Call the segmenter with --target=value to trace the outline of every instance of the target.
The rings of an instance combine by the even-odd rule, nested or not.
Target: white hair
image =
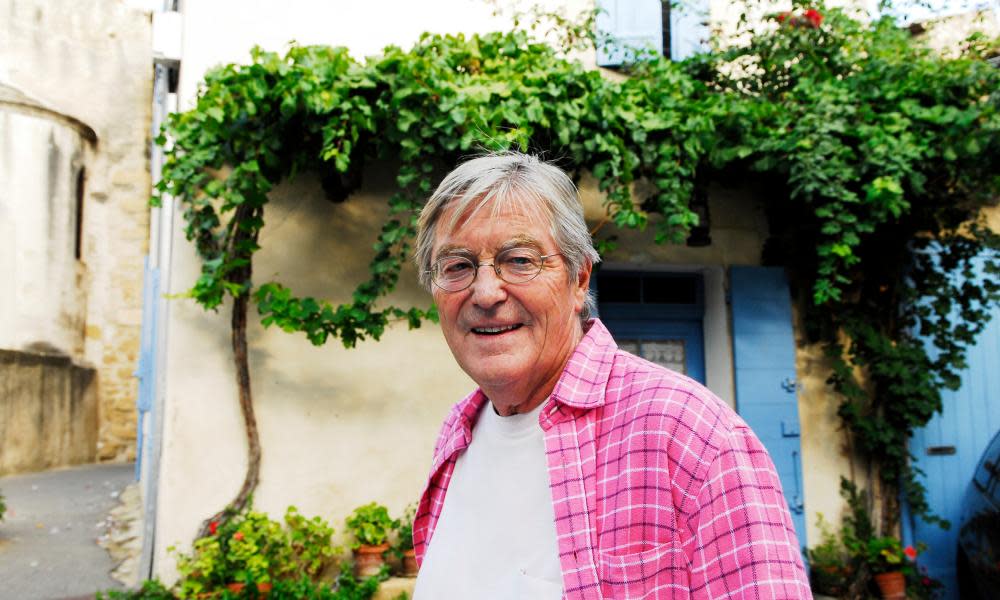
[[[551,234],[566,262],[570,283],[575,282],[585,265],[592,266],[600,261],[585,221],[576,186],[564,171],[531,155],[515,152],[506,152],[482,156],[462,163],[445,177],[423,208],[419,217],[415,253],[420,281],[427,289],[431,289],[432,252],[438,225],[446,209],[454,208],[448,227],[453,229],[461,219],[466,219],[488,206],[494,216],[514,207],[548,221]],[[597,311],[593,293],[588,290],[581,318],[584,323]]]

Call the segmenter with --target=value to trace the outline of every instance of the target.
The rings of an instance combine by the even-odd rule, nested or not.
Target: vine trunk
[[[252,261],[248,258],[246,264],[235,270],[234,279],[243,285],[243,291],[234,297],[231,322],[231,341],[239,399],[247,440],[248,463],[244,481],[236,497],[229,505],[203,521],[197,537],[202,538],[211,534],[211,524],[220,522],[229,514],[239,513],[246,508],[259,480],[261,452],[258,429],[253,405],[246,336],[247,318],[250,297],[249,289],[252,273]],[[249,236],[237,227],[237,232],[233,237],[234,246],[238,246]]]

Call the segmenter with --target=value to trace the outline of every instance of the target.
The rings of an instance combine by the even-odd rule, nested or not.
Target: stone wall
[[[90,462],[96,458],[98,410],[95,381],[95,370],[73,364],[69,357],[0,350],[0,476],[8,474]]]
[[[134,458],[137,384],[134,376],[140,333],[144,257],[148,246],[150,179],[149,158],[152,88],[151,16],[121,0],[83,0],[67,3],[38,0],[0,0],[0,20],[6,33],[0,47],[0,81],[4,80],[56,111],[86,123],[96,132],[98,141],[85,166],[82,255],[79,261],[83,289],[79,300],[85,308],[82,347],[72,347],[35,335],[53,349],[70,356],[75,363],[93,365],[96,371],[96,395],[99,405],[99,435],[97,457],[102,460],[128,460]]]

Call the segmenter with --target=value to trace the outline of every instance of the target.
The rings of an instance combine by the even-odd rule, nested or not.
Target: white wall
[[[86,143],[74,128],[45,114],[28,114],[0,105],[0,281],[4,282],[5,293],[0,294],[0,348],[62,354],[80,360],[83,354],[86,305],[85,269],[75,256],[76,225],[76,174],[83,167]]]

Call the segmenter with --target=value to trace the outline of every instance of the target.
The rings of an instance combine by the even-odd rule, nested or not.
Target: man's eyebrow
[[[519,234],[504,243],[498,250],[499,251],[517,247],[529,247],[541,251],[542,249],[542,244],[535,238],[526,234]]]
[[[541,243],[534,237],[526,234],[519,234],[509,239],[496,248],[496,253],[513,248],[520,247],[529,247],[541,251],[542,247]],[[437,259],[446,256],[468,256],[473,258],[477,257],[476,252],[467,247],[453,244],[446,244],[439,248],[434,258]]]
[[[475,253],[467,247],[451,244],[446,244],[437,250],[435,258],[439,258],[444,256],[457,255],[466,255],[475,256]]]

